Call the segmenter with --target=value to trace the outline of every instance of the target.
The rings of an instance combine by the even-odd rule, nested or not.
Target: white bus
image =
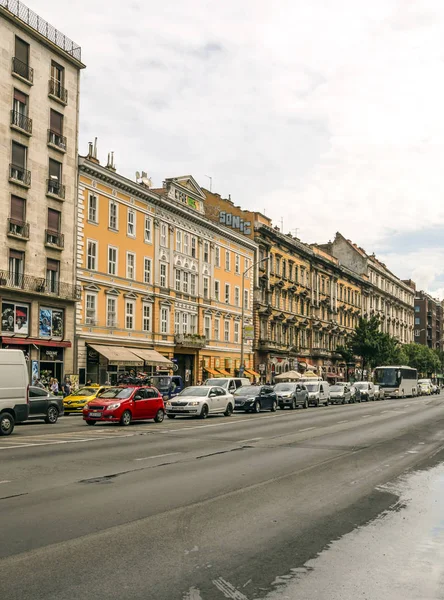
[[[408,396],[414,397],[418,395],[417,370],[407,366],[382,366],[376,368],[374,372],[374,380],[375,384],[379,385],[381,392],[383,392],[385,397],[401,398]]]

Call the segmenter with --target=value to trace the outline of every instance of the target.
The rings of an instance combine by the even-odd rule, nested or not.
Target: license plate
[[[101,417],[102,415],[102,413],[100,412],[89,412],[89,417]]]

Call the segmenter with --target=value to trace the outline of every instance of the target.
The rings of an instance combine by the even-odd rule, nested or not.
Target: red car
[[[97,397],[86,404],[83,409],[83,418],[88,425],[94,425],[98,422],[118,422],[124,426],[128,426],[134,420],[139,420],[154,419],[155,422],[159,423],[163,421],[165,412],[163,398],[156,388],[148,386],[118,386],[108,388],[101,393]]]

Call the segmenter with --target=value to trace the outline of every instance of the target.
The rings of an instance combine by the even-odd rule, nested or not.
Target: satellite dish
[[[140,175],[139,171],[136,171],[136,180],[139,180],[140,179]]]
[[[151,178],[144,176],[141,180],[143,184],[144,185],[149,188],[153,187],[152,186],[152,182]]]

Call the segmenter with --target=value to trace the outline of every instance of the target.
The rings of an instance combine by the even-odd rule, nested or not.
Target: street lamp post
[[[268,256],[254,263],[245,270],[242,275],[241,309],[241,352],[240,363],[239,376],[242,377],[244,373],[245,368],[244,361],[244,327],[245,305],[244,297],[245,285],[245,276],[250,270],[263,263],[269,260],[271,256]]]

